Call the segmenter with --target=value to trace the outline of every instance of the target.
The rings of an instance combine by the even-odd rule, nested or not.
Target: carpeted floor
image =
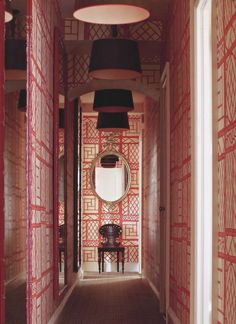
[[[26,281],[24,277],[21,278],[16,280],[9,283],[6,287],[5,314],[5,324],[26,324]]]
[[[159,307],[158,300],[148,284],[147,280],[139,278],[137,277],[123,277],[109,278],[82,280],[74,290],[60,316],[56,324],[164,324],[165,322],[159,312]]]

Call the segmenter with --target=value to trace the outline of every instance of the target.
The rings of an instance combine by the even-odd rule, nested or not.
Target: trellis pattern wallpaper
[[[20,111],[17,107],[18,103],[19,91],[5,96],[5,111],[4,154],[4,188],[5,210],[4,221],[5,219],[5,278],[6,282],[22,274],[26,275],[26,243],[26,229],[27,225],[26,216],[26,120],[25,113]]]
[[[159,104],[147,98],[145,102],[144,137],[144,143],[143,177],[144,181],[143,186],[143,216],[142,231],[143,269],[145,276],[149,279],[156,289],[158,291],[160,291],[160,214],[159,210],[160,204],[160,113]]]
[[[27,323],[32,323],[36,324],[47,323],[60,299],[54,297],[53,272],[54,268],[53,261],[53,93],[54,31],[55,27],[62,27],[62,22],[58,5],[57,0],[28,0],[28,6],[27,39],[28,45],[27,49],[28,61],[27,92],[28,98],[27,117],[27,154],[28,158],[27,165],[27,177],[28,199],[27,203],[28,223],[28,252],[27,309]],[[72,282],[73,275],[71,272],[72,264],[72,260],[68,259],[68,288]],[[67,203],[69,212],[68,217],[69,229],[71,225],[71,203]],[[72,245],[68,242],[68,254],[71,258]],[[68,173],[68,181],[71,181],[71,173]],[[70,190],[70,195],[67,199],[72,199]],[[72,241],[70,235],[67,240]]]
[[[190,241],[191,229],[190,225],[191,181],[191,132],[190,95],[190,0],[173,0],[169,17],[168,30],[168,59],[170,63],[170,160],[170,220],[170,292],[170,307],[182,324],[190,322]]]
[[[218,71],[217,80],[218,140],[218,259],[217,270],[218,274],[217,283],[218,298],[217,303],[217,317],[218,323],[222,324],[227,323],[231,324],[236,323],[236,224],[236,123],[236,98],[235,94],[236,84],[236,1],[217,0],[217,69]]]
[[[125,199],[118,203],[114,210],[109,210],[108,205],[99,200],[94,194],[91,188],[90,181],[90,175],[91,163],[98,153],[104,150],[104,146],[107,142],[107,137],[109,133],[100,132],[96,129],[97,115],[84,113],[83,116],[83,182],[82,186],[83,216],[82,230],[83,262],[97,262],[97,247],[100,241],[100,236],[98,231],[101,226],[106,223],[115,223],[121,225],[123,230],[122,238],[122,242],[125,247],[125,262],[138,263],[138,251],[139,229],[139,210],[140,206],[139,195],[139,174],[140,140],[141,114],[129,114],[130,130],[115,136],[115,144],[118,151],[124,154],[130,165],[131,171],[131,186],[128,194]],[[107,256],[108,261],[111,256]]]

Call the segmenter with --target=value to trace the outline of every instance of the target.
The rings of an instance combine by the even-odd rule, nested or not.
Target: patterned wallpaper
[[[170,160],[170,205],[170,292],[170,306],[182,324],[189,323],[190,319],[190,238],[191,232],[190,223],[190,219],[191,183],[191,154],[190,150],[191,136],[190,93],[190,0],[174,0],[172,4],[169,17],[168,29],[168,59],[170,63]]]
[[[217,67],[218,71],[217,80],[217,91],[218,95],[217,99],[218,121],[218,261],[217,268],[218,276],[217,281],[218,285],[217,318],[219,324],[227,323],[231,324],[236,323],[236,226],[236,145],[235,141],[236,137],[236,98],[235,94],[236,84],[236,1],[217,0]]]
[[[62,26],[62,21],[60,15],[58,4],[56,0],[28,0],[28,6],[29,10],[28,17],[27,39],[28,43],[28,73],[27,80],[28,108],[27,113],[28,117],[27,132],[27,177],[28,199],[27,203],[28,223],[28,273],[27,292],[28,296],[27,315],[27,323],[47,323],[60,299],[54,299],[53,290],[53,203],[53,68],[54,28]],[[68,281],[70,284],[72,274],[68,271]],[[71,269],[71,262],[69,259],[68,264],[69,269]],[[71,255],[71,248],[68,253]]]
[[[100,240],[98,231],[100,226],[106,223],[115,223],[121,225],[123,229],[122,240],[125,250],[125,262],[138,263],[138,257],[139,223],[139,208],[140,204],[139,199],[139,163],[140,147],[139,143],[140,139],[141,114],[133,114],[129,116],[130,130],[119,135],[115,136],[117,150],[124,154],[130,165],[131,171],[131,186],[128,194],[125,199],[117,204],[115,210],[109,210],[107,204],[99,200],[92,192],[90,184],[90,173],[91,163],[98,153],[102,151],[107,137],[106,133],[97,131],[96,126],[97,116],[87,114],[83,114],[83,190],[82,194],[83,208],[82,238],[83,254],[83,262],[97,262],[97,247]]]
[[[143,190],[144,194],[143,215],[142,233],[143,237],[143,270],[145,275],[152,283],[155,287],[157,291],[159,291],[160,285],[160,215],[159,211],[160,201],[160,133],[159,129],[160,119],[160,112],[158,104],[147,98],[145,103],[144,124],[144,145],[143,178],[144,176]]]
[[[4,165],[4,188],[5,210],[5,280],[7,281],[13,279],[18,275],[24,273],[26,274],[26,228],[27,224],[26,219],[26,124],[25,113],[20,112],[17,107],[19,94],[17,92],[6,95],[5,100],[5,114]]]

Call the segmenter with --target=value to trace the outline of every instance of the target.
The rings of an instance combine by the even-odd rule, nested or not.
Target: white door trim
[[[194,15],[194,45],[193,45],[195,57],[194,62],[194,108],[192,117],[193,119],[193,184],[193,207],[192,230],[192,252],[191,279],[192,283],[191,290],[192,303],[191,312],[191,323],[195,324],[200,323],[208,324],[212,323],[212,250],[213,246],[212,241],[212,226],[213,218],[212,214],[213,188],[212,184],[213,180],[213,143],[212,128],[213,120],[212,97],[212,25],[212,0],[199,0],[195,2]]]
[[[167,314],[169,307],[169,272],[170,266],[169,262],[170,258],[169,252],[170,242],[170,81],[169,62],[166,62],[164,70],[161,77],[161,85],[162,93],[161,98],[160,113],[160,117],[161,123],[160,125],[161,155],[160,159],[161,163],[161,181],[162,185],[161,192],[163,198],[160,202],[165,208],[164,212],[160,212],[160,218],[161,234],[161,245],[160,258],[161,256],[160,264],[161,268],[160,295],[160,311]],[[162,249],[162,244],[165,246]]]

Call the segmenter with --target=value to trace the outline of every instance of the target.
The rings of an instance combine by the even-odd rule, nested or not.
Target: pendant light
[[[94,78],[99,79],[109,79],[113,80],[128,79],[135,79],[141,76],[141,69],[139,53],[138,44],[134,40],[124,39],[112,38],[110,39],[99,39],[94,41],[92,47],[90,62],[89,67],[89,75]]]
[[[116,162],[120,161],[118,156],[113,154],[108,154],[110,155],[106,155],[101,158],[101,162],[100,162],[102,167],[105,168],[115,168],[116,166]]]
[[[106,113],[100,112],[98,115],[97,125],[97,129],[100,131],[107,132],[118,132],[130,130],[129,129],[128,112],[116,113]]]
[[[128,24],[140,22],[148,18],[150,15],[149,11],[143,7],[143,2],[141,5],[141,1],[136,0],[136,5],[130,4],[130,1],[126,0],[75,0],[75,7],[73,15],[76,19],[89,23],[100,24],[110,24],[108,25],[116,24],[114,25],[123,24]],[[137,2],[140,2],[141,6],[138,5]]]
[[[6,23],[12,20],[13,18],[12,10],[10,1],[9,0],[5,0],[5,23]]]
[[[132,93],[130,90],[118,89],[106,89],[102,90],[99,90],[95,91],[94,102],[93,107],[94,111],[101,112],[109,112],[107,113],[116,112],[127,112],[133,110],[134,108]]]

